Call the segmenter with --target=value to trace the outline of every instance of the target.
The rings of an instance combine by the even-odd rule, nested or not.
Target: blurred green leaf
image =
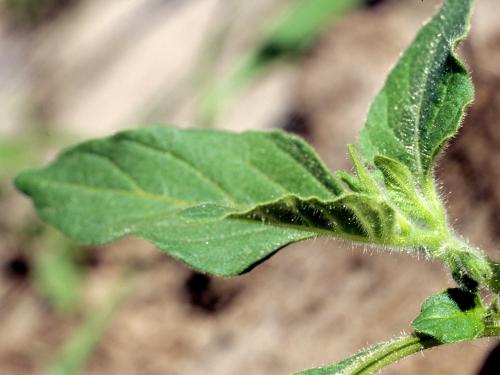
[[[5,0],[6,8],[11,18],[16,22],[21,25],[29,27],[33,27],[52,16],[69,3],[76,1],[74,0]]]
[[[0,180],[8,177],[16,173],[20,169],[27,166],[31,161],[35,159],[38,150],[37,143],[33,138],[22,138],[20,139],[0,139]]]
[[[233,99],[244,86],[276,62],[299,58],[314,42],[326,28],[349,11],[360,5],[364,1],[360,0],[294,0],[288,7],[274,22],[256,49],[237,63],[232,71],[225,77],[209,88],[203,99],[201,106],[201,123],[210,127],[228,102]]]
[[[71,142],[75,142],[78,138],[70,134],[63,132],[51,130],[49,132],[41,131],[38,127],[44,124],[39,118],[34,115],[28,120],[33,126],[29,130],[17,136],[3,137],[0,140],[0,181],[5,178],[9,178],[16,174],[21,169],[28,167],[36,162],[48,148],[53,147],[59,148]]]
[[[134,284],[129,275],[120,278],[102,305],[98,306],[91,311],[84,322],[77,329],[64,345],[63,349],[45,372],[46,375],[71,375],[79,373],[83,368],[101,338],[111,319],[112,319],[120,305],[125,301],[133,290]]]
[[[77,261],[79,249],[74,242],[71,242],[59,233],[50,228],[46,227],[40,248],[35,258],[34,269],[35,284],[40,293],[54,306],[63,311],[68,311],[76,307],[81,298],[82,276],[82,268]]]
[[[297,56],[304,52],[317,38],[320,33],[329,25],[337,19],[341,17],[348,11],[360,5],[364,1],[360,0],[294,0],[284,13],[280,15],[271,28],[260,47],[256,52],[257,59],[264,63],[274,59]]]

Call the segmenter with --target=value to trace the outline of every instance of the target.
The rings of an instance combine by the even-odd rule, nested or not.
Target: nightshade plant
[[[499,265],[465,242],[450,228],[433,173],[437,158],[449,139],[456,134],[466,108],[473,100],[473,87],[465,66],[455,54],[455,47],[468,33],[473,0],[447,0],[431,21],[424,26],[391,73],[371,107],[359,141],[359,153],[353,145],[348,148],[356,173],[330,172],[310,147],[301,139],[278,131],[234,133],[203,130],[181,130],[165,127],[152,127],[122,132],[109,138],[89,141],[64,151],[48,168],[20,173],[15,182],[17,187],[32,198],[40,217],[71,237],[87,243],[102,244],[127,235],[144,238],[195,269],[217,275],[232,276],[246,272],[288,244],[320,236],[330,236],[396,251],[417,253],[444,263],[458,286],[430,297],[422,305],[421,312],[412,323],[413,333],[372,347],[334,365],[305,371],[301,374],[371,374],[403,357],[433,346],[500,335],[500,317],[496,297],[500,291]],[[487,289],[493,297],[488,303],[479,294],[480,289]]]

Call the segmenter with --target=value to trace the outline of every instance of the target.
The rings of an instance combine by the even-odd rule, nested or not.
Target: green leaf
[[[417,178],[417,182],[421,184],[431,176],[433,164],[439,152],[450,138],[454,136],[458,129],[466,107],[473,100],[473,86],[465,67],[455,54],[455,47],[468,33],[471,14],[474,0],[446,0],[439,12],[421,30],[412,44],[406,51],[390,74],[382,90],[375,99],[370,109],[365,126],[361,134],[360,141],[361,150],[366,159],[373,163],[376,155],[383,155],[403,163]]]
[[[40,217],[70,236],[85,243],[102,244],[127,235],[142,237],[196,269],[221,275],[235,275],[247,270],[287,244],[323,234],[360,241],[384,243],[395,235],[393,211],[384,201],[372,196],[349,191],[329,172],[311,148],[304,141],[281,132],[248,132],[241,134],[211,131],[151,127],[121,133],[109,138],[90,141],[63,152],[48,168],[21,173],[15,182],[19,189],[32,197]]]
[[[430,297],[423,304],[419,316],[412,322],[412,326],[418,333],[431,336],[444,343],[453,343],[478,338],[485,329],[483,318],[485,311],[478,294],[474,294],[457,288],[453,289],[449,289],[443,292]]]
[[[364,162],[358,156],[354,145],[348,145],[348,149],[349,155],[353,163],[359,183],[358,184],[360,191],[371,194],[379,195],[380,191],[379,187],[374,178],[367,168]]]
[[[422,195],[415,187],[416,182],[410,170],[403,164],[390,158],[383,156],[375,156],[374,163],[378,170],[382,173],[387,195],[392,203],[397,207],[415,224],[425,227],[434,227],[436,219],[433,211],[433,207],[429,206]]]
[[[258,206],[245,213],[234,215],[232,217],[258,221],[278,226],[296,226],[313,231],[351,240],[365,242],[376,242],[380,243],[390,241],[394,233],[394,212],[389,205],[369,196],[358,194],[346,194],[336,200],[325,202],[314,199],[302,199],[292,196],[287,196],[275,202]]]
[[[42,239],[42,247],[35,258],[34,271],[34,277],[35,285],[41,294],[55,307],[65,312],[69,311],[75,308],[81,297],[81,291],[83,283],[83,268],[77,263],[79,249],[76,248],[74,243],[53,230],[46,230]]]
[[[134,290],[136,286],[136,281],[132,274],[127,274],[119,278],[102,303],[92,308],[81,324],[67,340],[64,344],[62,349],[44,373],[47,375],[71,375],[81,373],[89,358],[91,356],[109,324],[119,308],[128,298]]]
[[[363,191],[363,187],[360,182],[358,178],[346,172],[342,171],[337,171],[335,174],[339,180],[346,184],[346,185],[351,191],[362,193]]]
[[[258,52],[256,58],[262,63],[284,57],[294,57],[298,55],[311,45],[321,31],[323,31],[328,24],[341,17],[348,11],[360,5],[363,0],[310,0],[306,1],[298,0],[294,0],[290,5],[286,11],[277,19]]]
[[[361,5],[362,0],[297,0],[289,2],[282,14],[277,17],[255,50],[252,51],[238,62],[226,77],[218,80],[205,93],[201,104],[200,123],[206,126],[212,126],[216,119],[231,100],[238,95],[243,88],[277,62],[293,61],[301,57],[311,46],[325,29],[342,17],[349,11]]]
[[[36,143],[30,139],[0,139],[0,180],[14,173],[22,167],[26,165],[35,158],[36,152]]]

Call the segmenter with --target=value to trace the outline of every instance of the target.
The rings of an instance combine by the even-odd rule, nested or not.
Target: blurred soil
[[[26,231],[39,226],[26,199],[13,191],[8,182],[3,183],[0,198],[0,374],[37,374],[51,362],[67,336],[75,329],[84,314],[100,302],[125,268],[133,268],[137,274],[136,291],[119,310],[85,368],[85,374],[219,374],[282,374],[342,359],[357,350],[407,331],[424,298],[453,284],[439,265],[402,254],[391,255],[324,238],[293,245],[244,276],[231,279],[214,278],[193,272],[139,240],[125,239],[99,249],[89,247],[83,296],[85,309],[67,315],[55,311],[31,284],[31,263],[40,245],[26,237]],[[143,122],[193,124],[196,117],[191,74],[199,60],[219,5],[216,0],[183,1],[86,1],[74,2],[53,21],[38,28],[36,32],[17,29],[4,19],[0,25],[1,137],[20,137],[35,128],[49,137],[60,131],[73,140],[102,135]],[[279,126],[307,137],[331,169],[349,169],[345,144],[354,142],[372,99],[392,65],[439,2],[435,1],[387,1],[355,12],[331,27],[296,68],[277,69],[251,86],[224,114],[219,126],[236,130]],[[459,135],[450,146],[438,170],[451,219],[460,233],[499,260],[500,220],[500,134],[497,124],[500,118],[500,34],[497,0],[479,0],[470,37],[461,51],[471,68],[476,88],[476,100]],[[496,342],[486,340],[440,348],[408,359],[387,369],[385,374],[476,374]],[[255,42],[247,29],[264,15],[273,15],[281,2],[256,1],[229,26],[233,28],[218,69],[222,71],[240,52]],[[55,153],[49,146],[33,165],[37,165]]]

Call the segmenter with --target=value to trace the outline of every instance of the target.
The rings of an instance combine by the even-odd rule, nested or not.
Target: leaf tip
[[[16,175],[12,181],[14,187],[19,191],[24,194],[29,195],[32,187],[32,171],[23,171]]]

